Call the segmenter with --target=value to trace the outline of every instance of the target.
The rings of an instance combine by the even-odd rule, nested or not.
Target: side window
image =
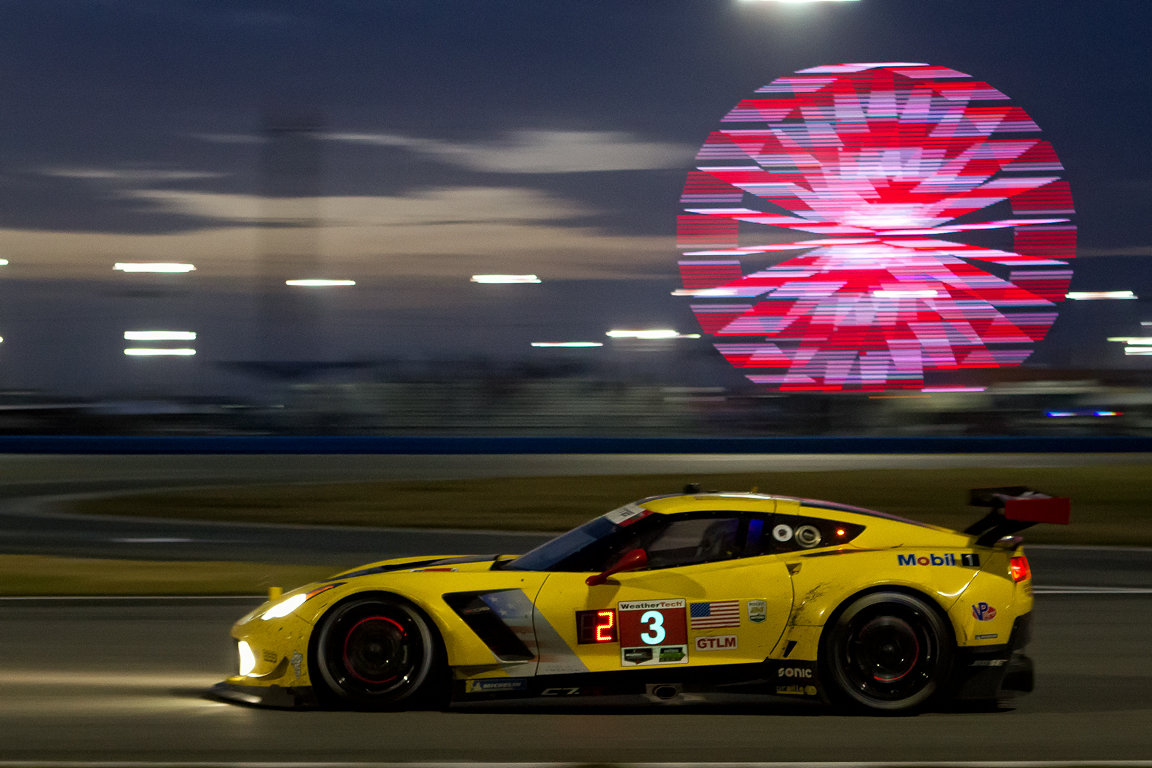
[[[863,525],[837,522],[824,519],[804,516],[774,515],[770,523],[765,521],[760,554],[785,553],[816,548],[838,546],[849,542],[865,530]]]
[[[740,518],[734,514],[729,516],[694,517],[674,519],[661,529],[653,533],[643,545],[647,552],[650,570],[711,562],[729,559],[739,556]]]
[[[777,551],[773,545],[772,534],[772,516],[748,512],[746,535],[744,550],[744,557],[751,557],[772,554]]]

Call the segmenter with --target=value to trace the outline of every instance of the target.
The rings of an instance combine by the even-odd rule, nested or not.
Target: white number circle
[[[648,632],[644,632],[640,636],[645,643],[651,645],[656,645],[662,642],[666,635],[663,625],[663,616],[660,611],[646,611],[641,617],[641,624],[648,624]]]
[[[774,527],[773,532],[773,536],[777,541],[786,542],[792,538],[793,534],[793,530],[789,525],[781,524]]]

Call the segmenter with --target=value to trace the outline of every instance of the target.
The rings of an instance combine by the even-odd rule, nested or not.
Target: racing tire
[[[950,677],[954,650],[954,639],[947,620],[924,599],[900,592],[878,592],[859,597],[840,611],[824,635],[821,651],[822,678],[833,701],[856,709],[878,714],[912,713],[921,709],[945,688]]]
[[[320,702],[364,709],[415,709],[444,706],[448,698],[448,673],[442,641],[432,622],[420,609],[406,601],[385,595],[373,595],[348,599],[329,610],[314,635],[313,652],[313,684]]]

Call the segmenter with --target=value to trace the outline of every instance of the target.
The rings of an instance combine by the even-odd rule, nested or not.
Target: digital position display
[[[617,628],[616,613],[614,609],[605,609],[601,610],[576,611],[577,635],[579,644],[613,643],[617,641]]]

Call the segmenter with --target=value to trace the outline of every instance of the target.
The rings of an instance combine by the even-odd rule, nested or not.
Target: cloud
[[[696,148],[675,143],[646,141],[623,132],[538,130],[514,132],[501,142],[475,143],[458,143],[382,133],[327,133],[324,138],[338,142],[400,148],[432,157],[441,162],[477,171],[522,174],[595,172],[630,170],[645,170],[686,167],[691,161]]]
[[[648,170],[686,167],[691,162],[697,147],[668,142],[646,141],[624,132],[610,131],[579,131],[533,130],[510,133],[502,142],[459,143],[387,133],[331,132],[322,135],[325,140],[341,143],[398,148],[428,157],[445,164],[482,172],[529,174]],[[216,133],[197,133],[190,136],[206,142],[233,144],[258,144],[266,139],[256,134]]]
[[[135,190],[124,193],[128,197],[146,202],[156,210],[213,220],[258,223],[265,220],[293,220],[309,212],[320,220],[325,228],[443,225],[510,223],[572,219],[589,215],[594,211],[557,197],[526,189],[494,187],[465,187],[434,190],[412,196],[333,196],[317,198],[266,198],[254,195],[172,190]]]
[[[0,229],[0,240],[11,263],[4,274],[14,277],[52,277],[121,279],[112,272],[113,262],[140,260],[188,261],[197,265],[196,278],[250,278],[257,274],[269,237],[281,236],[259,226],[266,217],[298,220],[312,210],[325,225],[315,232],[320,254],[318,261],[326,275],[372,282],[404,277],[465,279],[476,272],[535,273],[546,279],[640,278],[674,273],[677,254],[671,237],[614,235],[592,226],[577,226],[573,220],[586,217],[590,210],[559,197],[521,188],[466,187],[430,191],[419,196],[329,197],[312,200],[268,200],[256,196],[195,191],[137,190],[125,193],[162,212],[204,220],[210,226],[185,233],[159,234],[67,233]]]
[[[222,178],[229,175],[224,173],[185,170],[142,169],[120,168],[84,168],[50,167],[37,170],[37,174],[50,177],[102,181],[120,184],[148,184]]]
[[[261,144],[266,140],[264,137],[254,134],[232,133],[194,133],[187,136],[209,143],[234,144]]]

